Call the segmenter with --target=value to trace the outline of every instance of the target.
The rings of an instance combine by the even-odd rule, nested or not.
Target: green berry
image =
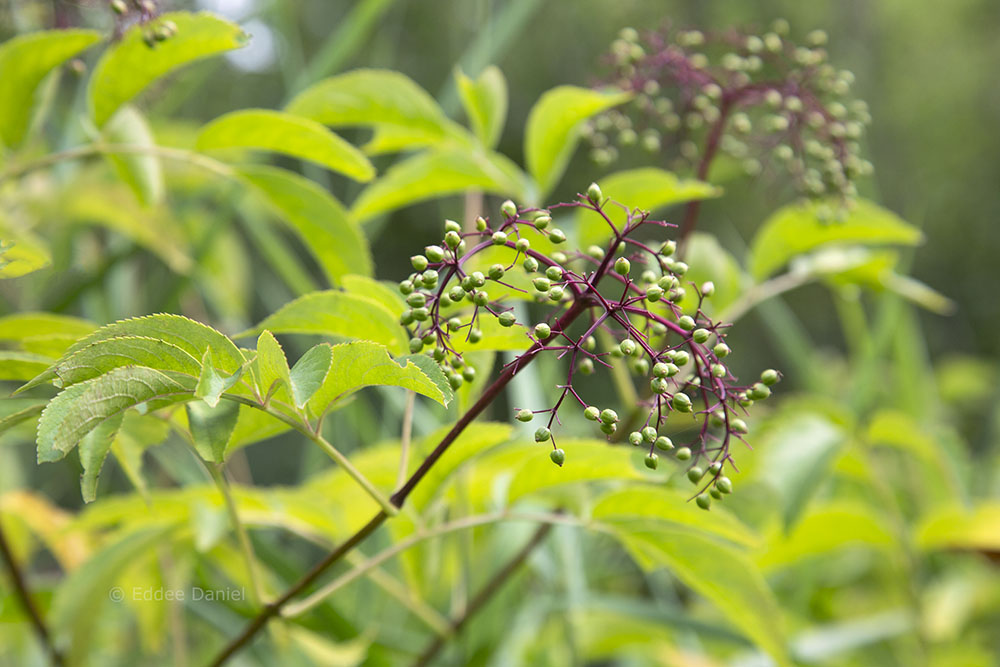
[[[654,453],[648,453],[644,460],[646,467],[652,470],[656,470],[658,465],[658,456]]]
[[[643,442],[643,437],[641,433],[637,431],[634,431],[629,434],[628,439],[630,443],[634,446],[640,446]]]
[[[696,328],[696,322],[691,316],[685,315],[678,319],[678,324],[683,330],[690,331]]]
[[[124,0],[112,0],[111,7],[114,12],[119,15],[123,15],[127,13],[128,8]]]
[[[683,366],[687,364],[690,360],[690,356],[688,352],[683,350],[679,350],[674,352],[673,357],[673,362],[678,366]]]
[[[446,233],[444,239],[446,244],[453,250],[457,248],[462,241],[461,237],[459,233],[454,231],[450,231]]]
[[[487,228],[487,222],[482,216],[478,216],[475,221],[476,225],[476,229],[481,232],[485,231]]]
[[[716,482],[715,486],[721,493],[726,494],[730,494],[733,490],[733,486],[731,480],[727,477],[720,477]]]
[[[744,434],[748,433],[748,427],[746,423],[741,419],[737,418],[730,421],[730,430],[735,433],[740,434]]]
[[[598,421],[600,418],[600,410],[595,406],[588,406],[584,411],[585,418],[591,421]]]
[[[716,500],[721,500],[722,494],[717,488],[713,487],[708,492],[711,497]]]
[[[461,225],[457,222],[453,220],[446,219],[444,228],[446,233],[450,231],[453,231],[457,233],[461,233]]]
[[[424,286],[431,288],[435,287],[438,281],[439,275],[437,271],[433,269],[426,269],[421,275],[421,279]]]
[[[412,312],[414,320],[422,322],[427,320],[429,316],[429,309],[425,307],[420,307],[418,308],[414,308]]]
[[[628,259],[623,257],[619,257],[616,261],[614,265],[614,269],[616,273],[623,276],[628,275],[630,271],[630,263]]]
[[[406,300],[407,304],[415,308],[419,307],[424,306],[426,302],[426,298],[425,294],[418,292],[414,292],[409,295]]]
[[[409,343],[409,347],[410,351],[414,354],[418,353],[422,350],[423,346],[423,341],[419,338],[415,337],[410,339]]]
[[[668,451],[673,450],[674,446],[670,438],[663,436],[659,436],[655,441],[654,445],[658,449],[664,451]]]
[[[501,231],[497,231],[492,235],[491,239],[493,244],[498,246],[506,244],[507,240],[507,234]]]
[[[603,259],[605,255],[604,249],[599,246],[595,245],[591,245],[586,249],[586,254],[592,258],[599,261]]]
[[[655,283],[658,279],[656,275],[653,271],[647,269],[641,273],[640,280],[644,283],[648,284]]]
[[[540,323],[535,325],[534,330],[534,334],[537,339],[541,341],[549,337],[551,333],[551,329],[549,325],[544,323]]]
[[[408,295],[412,294],[415,288],[414,283],[409,280],[405,280],[400,282],[398,287],[400,292],[404,295]]]
[[[715,461],[707,469],[707,473],[713,477],[717,475],[721,472],[723,466],[721,462]]]
[[[674,288],[679,284],[677,278],[671,275],[664,275],[658,279],[657,284],[661,289],[665,290],[669,290]]]
[[[554,449],[550,454],[550,458],[552,462],[561,467],[565,461],[565,454],[564,450],[560,449]]]
[[[551,432],[548,428],[544,427],[540,427],[535,431],[534,438],[536,442],[544,442],[549,440],[551,436]]]
[[[623,355],[630,356],[636,353],[637,347],[636,343],[630,339],[625,339],[620,343],[619,348]]]
[[[414,319],[412,309],[408,310],[401,315],[399,320],[400,324],[404,326],[408,326],[413,323]]]
[[[634,359],[631,364],[631,369],[634,374],[641,376],[647,375],[649,371],[649,363],[647,359],[643,358]]]
[[[751,399],[756,400],[761,400],[765,399],[771,395],[771,391],[768,386],[760,382],[753,385],[748,394]]]
[[[549,279],[545,277],[537,277],[532,280],[532,284],[535,290],[539,292],[546,292],[551,288],[551,283]]]
[[[715,286],[712,281],[708,281],[703,283],[700,289],[703,296],[707,297],[711,297],[715,292]]]
[[[668,367],[666,363],[662,362],[657,362],[652,369],[652,373],[655,378],[664,378],[668,376]]]
[[[415,255],[410,258],[411,264],[416,271],[424,271],[427,267],[429,262],[427,258],[423,255]]]
[[[538,270],[538,261],[532,257],[526,257],[522,265],[525,271],[531,273]]]
[[[708,341],[711,336],[711,332],[704,328],[698,328],[693,332],[692,337],[695,342],[702,344]]]
[[[454,332],[458,331],[462,326],[460,318],[455,317],[448,319],[447,326],[449,331]]]
[[[657,437],[657,432],[655,428],[651,426],[647,426],[642,429],[641,433],[644,441],[650,444],[652,444],[656,441]]]
[[[693,483],[697,483],[704,477],[705,471],[699,466],[693,466],[686,473],[689,480]]]
[[[732,352],[728,345],[720,342],[713,347],[713,352],[717,358],[721,359],[726,357]]]
[[[513,313],[508,311],[500,314],[498,320],[501,326],[505,327],[509,327],[513,326],[516,322],[516,318]]]
[[[692,455],[690,448],[686,447],[682,447],[676,450],[675,455],[677,459],[682,461],[689,460]]]
[[[652,285],[646,289],[645,296],[646,299],[651,302],[658,302],[662,297],[664,293],[663,289],[656,285]]]
[[[564,243],[567,239],[565,233],[561,230],[557,229],[553,229],[548,233],[548,237],[551,242],[555,244],[559,244]]]
[[[552,220],[549,215],[539,215],[534,219],[533,223],[536,229],[543,230],[550,224]]]
[[[517,420],[523,422],[528,422],[532,421],[534,415],[532,411],[527,409],[522,409],[517,412],[516,417]]]
[[[688,271],[689,267],[685,262],[677,261],[671,266],[671,270],[678,276],[684,275]]]
[[[500,209],[502,214],[507,218],[515,218],[517,215],[517,207],[515,203],[511,200],[507,200],[502,203]]]
[[[480,342],[483,334],[481,329],[477,328],[472,328],[469,333],[469,341],[474,344]]]
[[[587,190],[586,196],[589,201],[595,205],[599,205],[603,198],[603,195],[600,186],[596,183],[591,183]]]
[[[496,281],[502,279],[505,273],[505,270],[502,264],[497,263],[493,265],[489,268],[488,273],[489,278]]]
[[[616,432],[617,428],[617,424],[613,423],[601,423],[600,427],[601,431],[607,435],[612,435]]]
[[[557,301],[561,300],[564,294],[564,288],[561,286],[553,286],[547,293],[547,298],[551,301]]]
[[[600,420],[606,424],[610,424],[618,422],[619,420],[618,414],[612,409],[604,409],[600,415]]]
[[[561,280],[563,276],[563,272],[561,268],[556,266],[551,266],[546,269],[545,275],[548,279],[552,281],[556,282]]]
[[[760,377],[762,383],[768,386],[771,386],[775,384],[780,380],[779,372],[773,369],[769,369],[762,372]]]
[[[462,376],[465,381],[470,382],[474,380],[476,373],[476,369],[471,366],[466,366],[462,371]]]
[[[588,336],[583,343],[583,348],[588,351],[594,351],[596,348],[596,339],[592,336]]]
[[[530,243],[529,239],[525,238],[519,238],[515,244],[515,248],[522,253],[526,253],[530,248]]]
[[[710,370],[712,375],[717,378],[723,378],[727,373],[725,366],[721,364],[716,363],[712,364]]]
[[[439,262],[443,260],[445,255],[444,249],[436,245],[431,245],[426,247],[425,248],[425,255],[430,262]]]
[[[460,302],[465,294],[465,290],[459,285],[455,285],[449,290],[448,295],[450,299],[454,302]]]
[[[710,509],[711,503],[711,499],[709,495],[703,493],[697,496],[695,500],[699,508],[706,510]]]
[[[473,301],[476,306],[483,307],[487,306],[489,302],[489,294],[485,291],[479,291],[475,293]]]
[[[474,287],[477,288],[481,287],[485,285],[486,279],[485,275],[482,272],[476,271],[469,276]]]
[[[463,384],[463,380],[460,374],[452,372],[448,377],[452,389],[457,390]]]
[[[650,381],[650,389],[653,393],[661,395],[667,393],[669,389],[667,382],[663,378],[655,377]]]
[[[588,358],[585,358],[579,363],[578,370],[585,375],[591,375],[594,371],[594,364],[592,360]]]
[[[671,403],[672,407],[679,412],[687,413],[692,411],[692,403],[690,398],[685,393],[678,393],[673,396]]]

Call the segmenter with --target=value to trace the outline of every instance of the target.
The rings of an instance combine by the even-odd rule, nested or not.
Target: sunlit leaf
[[[455,69],[455,77],[460,97],[471,125],[480,141],[488,148],[494,148],[500,139],[506,118],[508,106],[507,81],[498,67],[490,66],[483,70],[474,81],[459,69]]]
[[[979,550],[1000,552],[1000,503],[994,501],[979,503],[971,508],[953,507],[942,508],[920,522],[915,531],[917,541],[921,548],[928,550],[950,549]]]
[[[236,424],[239,412],[239,405],[230,401],[222,401],[213,406],[203,401],[194,401],[185,404],[188,423],[195,449],[204,460],[219,463],[224,461],[225,452]]]
[[[342,339],[365,339],[388,346],[391,351],[398,353],[408,352],[408,337],[399,322],[399,314],[388,311],[380,302],[352,293],[329,290],[305,295],[287,304],[253,328],[241,333],[239,337],[257,334],[265,329],[277,334],[293,333],[322,335]]]
[[[98,477],[113,441],[122,423],[124,413],[119,413],[102,422],[80,441],[78,450],[83,471],[80,482],[81,486],[81,494],[85,503],[93,502],[96,498]]]
[[[570,86],[559,86],[544,93],[530,111],[526,124],[524,151],[528,171],[535,180],[542,195],[549,193],[561,177],[578,143],[580,126],[588,117],[628,100],[630,95],[617,91],[600,91]]]
[[[34,272],[47,267],[51,264],[52,260],[50,251],[42,241],[33,235],[25,232],[15,233],[2,229],[2,220],[0,220],[0,279],[15,278]]]
[[[203,128],[197,140],[197,149],[204,150],[235,148],[245,148],[275,152],[313,162],[344,174],[357,181],[370,181],[376,173],[368,159],[361,151],[316,121],[284,112],[262,109],[250,109],[231,112],[216,119]]]
[[[26,339],[50,335],[65,335],[80,338],[94,331],[97,327],[89,321],[79,318],[60,314],[43,312],[21,312],[0,317],[0,339],[12,341],[22,341]]]
[[[54,368],[63,388],[91,379],[121,366],[143,366],[160,370],[176,371],[196,377],[200,375],[201,364],[192,355],[174,344],[160,339],[143,336],[115,336],[117,337],[97,341],[79,350],[67,359],[57,362]]]
[[[761,225],[752,243],[748,263],[752,275],[757,279],[767,277],[794,257],[828,244],[899,245],[915,245],[923,239],[922,233],[891,212],[867,200],[860,199],[853,202],[844,220],[821,221],[817,214],[819,207],[834,208],[840,205],[821,202],[789,205],[780,209]]]
[[[448,147],[421,152],[394,165],[380,178],[367,187],[358,197],[352,206],[351,214],[354,219],[363,222],[379,214],[429,199],[460,193],[472,188],[499,195],[523,199],[526,191],[523,174],[510,160],[499,154],[465,147]]]
[[[42,80],[51,70],[100,40],[101,36],[98,31],[81,29],[43,31],[16,36],[0,45],[0,98],[3,102],[0,112],[0,143],[13,147],[18,146],[29,126],[35,99],[35,91]]]
[[[215,408],[221,399],[221,395],[232,388],[239,380],[242,375],[243,368],[241,367],[231,374],[221,373],[215,368],[211,349],[207,349],[203,356],[200,374],[195,389],[195,397],[200,399],[211,408]]]
[[[164,195],[164,177],[160,159],[153,154],[123,153],[107,155],[108,160],[113,164],[118,175],[133,190],[140,202],[147,205],[159,203]],[[155,146],[153,134],[144,117],[134,107],[126,105],[119,109],[111,118],[103,130],[103,137],[107,143],[149,148]]]
[[[345,274],[371,275],[373,270],[371,253],[364,235],[349,217],[345,209],[332,195],[312,181],[287,170],[263,165],[240,167],[237,172],[262,195],[276,214],[296,232],[322,268],[329,281],[335,283]]]
[[[49,368],[52,359],[32,353],[8,350],[0,350],[0,381],[7,380],[27,381]]]
[[[169,20],[176,25],[176,34],[149,47],[143,39],[147,25],[137,24],[127,31],[122,39],[105,52],[95,67],[89,87],[89,99],[95,125],[102,127],[120,106],[131,99],[158,78],[191,62],[243,46],[248,38],[238,26],[206,12],[194,14],[185,12],[171,12],[159,16],[151,25],[154,29]]]

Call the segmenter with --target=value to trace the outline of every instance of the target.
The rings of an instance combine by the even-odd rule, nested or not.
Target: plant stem
[[[245,526],[239,518],[237,506],[232,495],[230,485],[225,476],[222,464],[211,464],[209,468],[216,485],[223,497],[230,520],[236,533],[239,545],[244,561],[251,587],[252,601],[256,607],[263,603],[263,594],[259,578],[256,560]]]
[[[702,181],[706,179],[710,165],[715,156],[718,149],[720,140],[727,121],[730,104],[728,100],[724,100],[720,106],[720,115],[710,130],[706,142],[705,150],[697,168],[696,177]],[[680,254],[684,252],[688,240],[696,226],[700,210],[701,200],[695,199],[688,203],[681,227],[678,242]]]
[[[23,606],[40,641],[49,655],[52,665],[60,666],[65,663],[61,653],[57,649],[40,612],[30,594],[24,575],[17,562],[0,523],[0,551],[14,587],[15,595]]]
[[[439,634],[418,658],[414,663],[414,667],[428,665],[437,655],[444,646],[446,641],[460,632],[469,619],[485,606],[510,578],[527,560],[530,555],[544,540],[552,528],[552,523],[541,524],[526,545],[496,573],[470,602],[462,614],[451,621],[449,631],[445,634]]]

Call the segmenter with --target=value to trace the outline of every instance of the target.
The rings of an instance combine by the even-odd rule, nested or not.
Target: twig
[[[52,664],[58,666],[64,665],[64,660],[62,655],[56,647],[39,610],[32,599],[23,573],[17,563],[0,523],[0,552],[14,586],[16,597],[20,600],[39,639],[49,655]]]
[[[551,530],[553,524],[545,523],[538,527],[531,539],[518,553],[499,570],[469,603],[462,614],[451,621],[448,633],[438,635],[418,658],[414,663],[414,667],[428,665],[436,656],[448,640],[458,634],[471,617],[484,607],[509,579],[526,561],[532,552],[540,545]]]

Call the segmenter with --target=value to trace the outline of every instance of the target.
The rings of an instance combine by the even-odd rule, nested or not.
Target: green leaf
[[[194,393],[195,397],[203,400],[205,404],[212,408],[216,407],[221,399],[221,395],[230,389],[238,382],[242,375],[242,367],[230,375],[220,373],[214,366],[212,352],[209,348],[204,353],[201,370]]]
[[[3,434],[22,423],[40,416],[46,405],[43,401],[42,403],[32,404],[15,411],[0,418],[0,434]],[[7,399],[5,403],[9,403],[19,399]]]
[[[51,264],[52,260],[50,251],[41,240],[28,233],[13,234],[5,230],[0,230],[4,237],[0,241],[0,279],[17,278],[47,267]]]
[[[169,342],[155,338],[139,336],[120,336],[98,341],[80,350],[71,356],[56,363],[53,367],[63,388],[94,378],[116,368],[124,366],[142,366],[159,370],[174,371],[196,377],[201,374],[201,364],[190,353]]]
[[[601,178],[598,182],[605,197],[632,209],[640,209],[652,212],[679,203],[721,196],[722,189],[696,179],[683,179],[671,172],[657,168],[647,167],[617,172]],[[581,247],[602,243],[611,237],[612,232],[603,217],[589,211],[584,211],[579,214],[578,240]],[[619,229],[623,228],[627,218],[626,212],[619,205],[607,205],[605,211]]]
[[[196,359],[203,358],[205,351],[211,349],[215,361],[224,372],[232,373],[241,368],[245,360],[241,352],[229,338],[212,328],[179,315],[167,314],[157,314],[123,320],[102,327],[72,345],[52,368],[41,374],[18,390],[20,392],[57,378],[56,369],[82,350],[98,342],[121,337],[144,337],[157,339],[176,346]]]
[[[365,126],[389,130],[392,134],[392,141],[383,144],[382,148],[390,147],[394,150],[430,145],[451,137],[463,135],[464,130],[448,119],[433,98],[406,76],[397,72],[373,69],[360,69],[323,80],[297,95],[286,107],[286,111],[331,126]],[[366,152],[372,153],[370,145],[365,147]]]
[[[893,213],[867,200],[860,199],[853,202],[845,220],[822,222],[817,215],[817,210],[823,207],[836,209],[839,204],[816,202],[792,205],[781,208],[762,224],[751,245],[748,266],[755,279],[766,278],[797,255],[811,251],[827,244],[899,245],[916,245],[924,238],[919,230],[905,222]]]
[[[330,344],[321,344],[313,347],[303,354],[290,370],[290,384],[292,396],[295,406],[301,410],[322,385],[331,367],[332,359],[332,353]],[[445,386],[451,388],[434,361],[424,357],[434,365],[440,378],[444,380]],[[433,380],[438,380],[423,363],[418,363],[422,370]]]
[[[290,171],[268,166],[246,166],[237,169],[238,173],[263,196],[274,212],[296,232],[313,255],[330,281],[335,284],[345,274],[373,275],[373,264],[367,240],[339,202],[325,190],[313,182]]]
[[[39,462],[60,460],[87,435],[107,420],[116,417],[130,408],[149,402],[155,408],[190,399],[196,383],[187,376],[140,367],[121,367],[91,380],[66,388],[48,403],[39,420],[37,443]]]
[[[99,426],[88,433],[80,442],[78,450],[83,471],[81,478],[81,495],[85,503],[93,502],[96,498],[98,477],[113,441],[123,421],[124,413],[120,413],[103,421]]]
[[[391,283],[376,280],[367,276],[351,275],[344,275],[341,280],[341,285],[345,291],[376,301],[385,307],[390,313],[401,313],[408,309],[405,299],[399,291],[396,283]]]
[[[213,406],[201,401],[193,401],[185,405],[189,427],[195,448],[204,460],[216,463],[222,463],[229,442],[236,425],[239,413],[239,404],[231,401],[223,401]]]
[[[506,79],[498,67],[490,66],[483,70],[477,79],[473,80],[456,67],[455,78],[463,106],[476,135],[485,147],[495,148],[501,136],[508,110],[508,93]]]
[[[710,601],[753,642],[766,652],[780,665],[792,665],[785,650],[785,639],[780,627],[781,610],[760,573],[742,551],[686,528],[673,527],[665,523],[645,524],[631,521],[624,525],[613,521],[605,521],[615,528],[613,532],[642,567],[648,570],[666,567],[683,583]],[[705,521],[710,522],[711,518],[706,516]]]
[[[685,298],[679,303],[685,312],[692,314],[698,309],[698,298],[695,290],[690,289],[690,282],[701,285],[710,280],[715,286],[715,295],[705,300],[701,307],[704,312],[710,315],[720,313],[743,293],[747,281],[736,259],[720,244],[715,236],[707,233],[695,232],[690,236],[685,254],[685,262],[691,266],[690,270],[685,274],[683,283],[687,288]]]
[[[0,317],[0,340],[19,341],[42,336],[57,335],[73,336],[77,338],[84,336],[94,331],[97,327],[93,323],[80,318],[52,313],[42,312],[22,312]]]
[[[99,635],[96,631],[103,606],[109,604],[109,591],[114,592],[114,585],[131,564],[155,547],[164,545],[166,540],[175,529],[175,525],[158,525],[150,527],[145,527],[120,537],[94,552],[83,565],[73,571],[59,584],[52,602],[50,627],[71,646],[70,664],[83,664],[91,642]],[[128,591],[120,590],[123,596]]]
[[[7,350],[0,350],[0,381],[10,380],[23,381],[29,380],[48,369],[51,363],[51,359],[37,354]]]
[[[430,398],[445,406],[451,397],[445,394],[433,380],[415,363],[408,361],[402,365],[390,356],[386,347],[369,341],[358,341],[332,346],[331,351],[331,367],[326,379],[308,403],[313,415],[322,415],[335,402],[365,387],[374,385],[403,387]]]
[[[270,396],[281,387],[288,389],[291,384],[289,367],[283,349],[270,331],[265,330],[260,335],[257,342],[257,357],[256,364],[259,384],[258,389],[263,396]]]
[[[464,192],[470,188],[522,200],[527,197],[527,188],[523,174],[513,162],[497,153],[458,146],[450,146],[418,153],[395,164],[385,174],[362,191],[352,206],[351,215],[357,221],[364,222],[379,214],[421,201]]]
[[[365,155],[358,149],[316,121],[280,111],[261,109],[249,109],[228,113],[214,120],[203,128],[197,140],[197,149],[202,151],[214,149],[245,148],[275,152],[313,162],[345,175],[357,181],[369,181],[375,176],[375,169]]]
[[[559,180],[566,168],[579,139],[579,128],[584,121],[593,115],[628,100],[630,95],[614,90],[600,91],[570,86],[559,86],[544,93],[531,110],[527,120],[524,151],[528,171],[535,180],[541,195],[549,193]]]
[[[89,87],[89,99],[95,125],[102,127],[120,106],[130,100],[158,78],[191,62],[243,46],[247,40],[246,34],[236,25],[208,13],[171,12],[162,15],[153,23],[154,27],[165,21],[171,21],[178,27],[175,35],[151,47],[146,45],[143,36],[147,26],[138,24],[129,29],[118,43],[107,50],[95,67]]]
[[[593,518],[601,520],[612,519],[621,522],[633,520],[639,523],[660,521],[701,531],[746,546],[758,546],[761,538],[723,507],[713,507],[711,521],[706,521],[705,512],[689,501],[689,495],[660,485],[629,485],[624,488],[606,493],[595,501],[592,511]]]
[[[44,77],[53,69],[95,43],[101,39],[100,33],[94,30],[70,29],[43,31],[16,36],[0,45],[0,98],[3,102],[0,112],[0,142],[12,148],[19,146],[29,126],[36,89]]]
[[[113,164],[118,175],[133,191],[140,202],[146,205],[157,204],[163,200],[165,186],[162,166],[159,158],[150,154],[108,154],[107,159]],[[153,134],[144,117],[133,106],[123,106],[112,117],[103,130],[103,137],[108,143],[150,148],[156,145]]]
[[[287,304],[252,329],[242,332],[238,337],[258,334],[265,329],[278,334],[313,334],[345,339],[357,338],[381,343],[396,353],[408,353],[408,337],[399,322],[399,314],[390,312],[378,301],[358,295],[334,290],[307,294]]]
[[[454,398],[454,392],[448,379],[442,370],[439,364],[426,354],[412,354],[404,356],[397,357],[396,361],[402,365],[415,364],[436,386],[443,397],[443,404],[447,406]]]
[[[955,549],[989,551],[995,552],[1000,551],[1000,502],[992,501],[985,501],[971,508],[951,507],[938,510],[921,521],[915,530],[916,540],[920,547],[927,550]]]

